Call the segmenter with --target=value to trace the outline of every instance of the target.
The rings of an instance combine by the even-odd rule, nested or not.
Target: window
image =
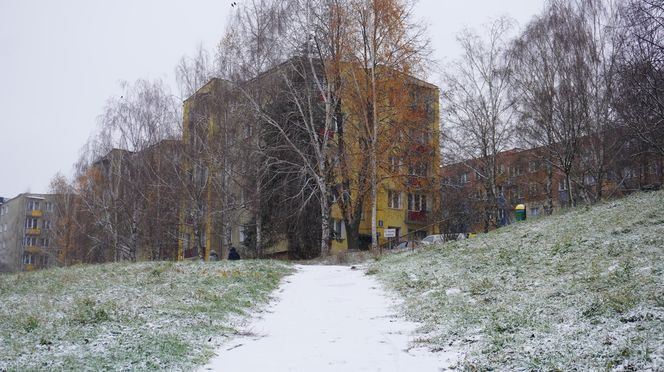
[[[39,201],[29,200],[27,203],[27,211],[32,211],[39,210],[40,208],[40,203]]]
[[[648,168],[647,170],[648,174],[654,175],[658,174],[658,164],[654,162],[650,162],[652,163],[649,163]]]
[[[36,218],[26,218],[26,222],[25,227],[27,229],[34,229],[38,228],[38,219]]]
[[[475,180],[479,181],[480,179],[481,181],[482,176],[480,172],[479,171],[475,171]]]
[[[523,199],[523,192],[522,188],[517,186],[515,190],[515,192],[517,199]]]
[[[49,245],[49,239],[47,238],[42,238],[41,241],[41,246],[44,247],[48,247]]]
[[[505,172],[505,166],[502,164],[500,164],[499,167],[499,174],[504,174]]]
[[[49,230],[50,228],[50,221],[46,220],[43,220],[42,223],[42,228],[45,230]]]
[[[513,165],[515,166],[510,167],[510,176],[519,176],[522,174],[522,170],[521,166],[517,165]]]
[[[240,226],[239,229],[239,240],[242,244],[243,241],[244,243],[247,238],[248,233],[247,229],[248,230],[246,226]]]
[[[28,265],[33,264],[35,263],[34,256],[31,254],[24,254],[23,257],[23,264]]]
[[[338,219],[333,219],[332,222],[332,238],[338,240],[342,240],[344,239],[343,234],[343,221]]]
[[[390,172],[394,174],[398,174],[400,172],[401,160],[396,156],[390,156],[389,158],[389,162]]]
[[[413,164],[409,165],[408,170],[409,175],[424,177],[426,177],[428,169],[427,164],[422,162],[420,162]]]
[[[592,175],[586,174],[588,175],[585,175],[583,180],[584,184],[590,186],[595,184],[595,179]]]
[[[539,167],[539,165],[537,161],[530,161],[528,166],[529,170],[530,173],[534,173],[538,171]]]
[[[207,185],[208,179],[208,168],[204,166],[197,166],[194,170],[194,177],[196,180],[198,185],[203,186]]]
[[[531,213],[530,213],[532,217],[536,217],[540,215],[540,208],[538,207],[532,207],[531,209]]]
[[[397,191],[388,190],[388,207],[391,208],[396,209],[400,209],[401,207],[401,193]]]
[[[26,246],[37,246],[37,237],[31,236],[25,236],[24,239],[23,244]]]
[[[416,194],[408,194],[408,210],[411,211],[425,211],[427,210],[426,201],[426,195]]]
[[[409,132],[410,139],[414,142],[421,144],[425,144],[429,142],[429,134],[427,129],[418,130],[412,129],[410,129]]]
[[[633,168],[629,167],[625,167],[623,170],[623,177],[626,178],[634,178],[636,177],[636,173]]]
[[[559,191],[567,191],[567,184],[564,179],[559,182]]]
[[[539,188],[537,183],[530,183],[529,186],[529,195],[534,196],[539,194]]]
[[[425,113],[430,117],[433,113],[433,109],[434,97],[430,94],[426,94],[424,100],[424,107]]]
[[[469,182],[469,177],[468,172],[464,172],[464,173],[460,175],[460,182],[461,184],[465,184],[465,183]]]

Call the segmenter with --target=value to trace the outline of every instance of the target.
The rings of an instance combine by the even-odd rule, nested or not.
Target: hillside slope
[[[424,324],[422,341],[437,349],[459,348],[467,355],[458,367],[474,369],[601,370],[608,369],[627,370],[664,369],[664,192],[641,194],[588,208],[584,207],[551,217],[520,223],[464,241],[451,242],[417,252],[386,257],[369,270],[378,273],[379,278],[404,299],[403,309],[407,316]]]
[[[282,276],[292,270],[285,264],[269,261],[243,261],[234,262],[164,262],[120,263],[71,267],[0,276],[0,371],[57,370],[191,370],[195,365],[205,363],[212,354],[216,343],[223,342],[227,336],[238,332],[238,323],[247,317],[246,310],[268,301],[270,292],[277,287]]]

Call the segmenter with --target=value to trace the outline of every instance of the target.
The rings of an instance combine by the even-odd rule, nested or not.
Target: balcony
[[[406,214],[405,222],[408,224],[418,224],[425,225],[429,223],[429,214],[431,214],[427,211],[407,211]]]
[[[32,211],[28,211],[28,215],[34,217],[42,217],[43,215],[43,211],[41,210],[30,210]]]
[[[39,228],[30,228],[26,229],[26,234],[29,235],[40,235],[41,233],[41,229]]]
[[[43,252],[41,247],[29,245],[30,246],[26,246],[24,250],[26,253],[35,254],[39,254]]]
[[[407,183],[409,188],[412,189],[422,190],[423,189],[427,189],[430,187],[430,183],[428,178],[420,176],[414,176],[412,175],[408,177],[408,181]]]
[[[428,143],[418,143],[410,146],[409,149],[412,153],[416,154],[421,155],[431,154],[433,151],[433,147]]]

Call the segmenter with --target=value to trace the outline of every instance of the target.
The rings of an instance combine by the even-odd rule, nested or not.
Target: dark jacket
[[[240,256],[236,249],[237,248],[231,247],[229,252],[228,259],[231,260],[239,260],[240,258]]]

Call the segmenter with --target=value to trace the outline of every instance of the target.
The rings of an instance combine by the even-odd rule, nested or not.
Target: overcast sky
[[[222,34],[232,1],[220,0],[167,1],[163,0],[107,0],[103,1],[77,0],[0,0],[0,196],[13,197],[22,192],[47,193],[50,180],[57,171],[70,177],[81,148],[96,127],[97,119],[107,98],[120,93],[118,82],[124,80],[132,82],[140,78],[162,78],[176,94],[173,69],[182,55],[193,55],[199,43],[212,51]],[[447,61],[455,59],[460,52],[454,36],[465,26],[478,29],[489,20],[504,15],[512,16],[521,26],[543,8],[544,0],[421,0],[415,10],[418,18],[428,25],[436,59]],[[430,80],[437,83],[434,75]]]

